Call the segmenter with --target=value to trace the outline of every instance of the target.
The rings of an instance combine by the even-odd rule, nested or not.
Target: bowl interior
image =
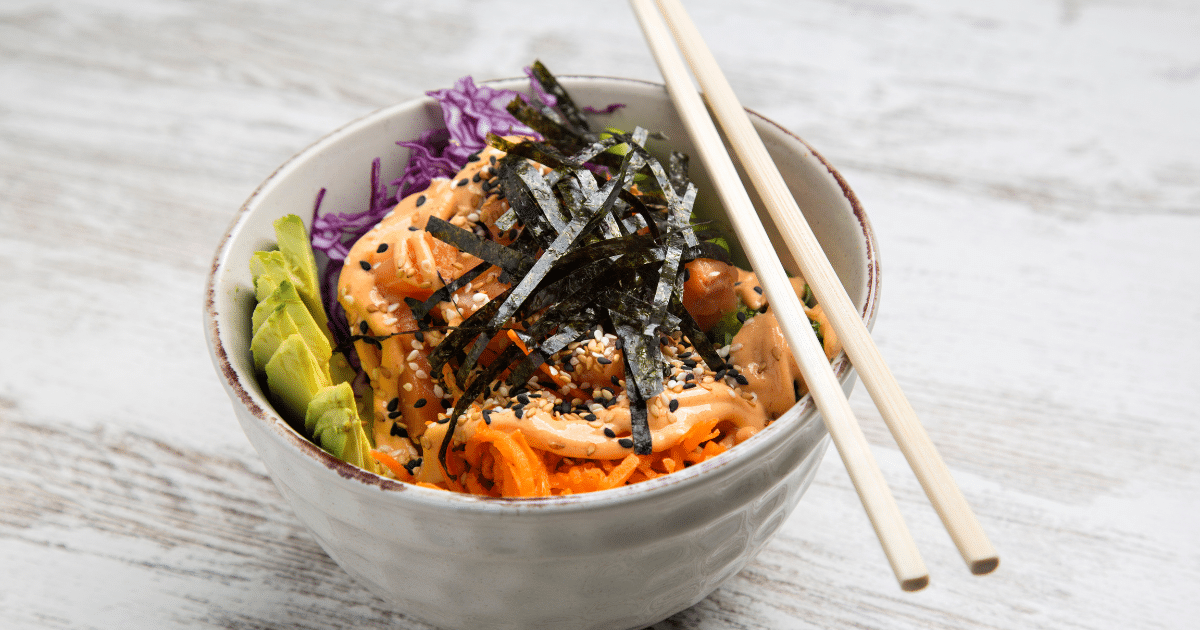
[[[428,97],[386,108],[336,130],[284,164],[259,187],[242,208],[218,251],[209,281],[206,332],[213,358],[233,399],[261,421],[271,425],[279,440],[301,450],[322,466],[377,489],[396,487],[336,460],[292,430],[271,408],[255,375],[250,354],[250,314],[255,304],[248,262],[254,252],[274,244],[273,220],[290,213],[310,219],[319,190],[325,189],[321,212],[361,212],[370,194],[370,171],[373,158],[383,157],[380,181],[388,182],[400,177],[408,152],[394,142],[412,139],[428,128],[443,126],[440,108]],[[879,282],[874,237],[867,218],[841,177],[800,139],[756,114],[753,121],[848,293],[869,325],[874,321]],[[595,115],[596,125],[630,129],[639,125],[666,138],[649,142],[649,149],[663,157],[672,149],[696,154],[663,87],[656,83],[598,77],[559,77],[578,103],[600,108],[614,102],[626,105],[612,114]],[[683,483],[726,460],[753,458],[776,433],[818,421],[807,397],[765,431],[718,459],[659,479],[616,490],[543,500],[551,503],[570,504],[605,502]],[[726,223],[703,165],[693,159],[689,173],[701,190],[696,208],[701,218]],[[429,500],[479,507],[478,497],[447,497],[447,493],[427,491]],[[491,82],[497,87],[527,92],[525,79]],[[843,382],[850,378],[851,368],[843,356],[833,365]],[[482,501],[496,509],[513,509],[513,502]],[[768,234],[776,241],[779,235],[763,211]],[[782,255],[785,268],[798,272],[789,256]]]

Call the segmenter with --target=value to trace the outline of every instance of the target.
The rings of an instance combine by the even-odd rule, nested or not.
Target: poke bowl
[[[766,426],[715,457],[639,483],[592,492],[530,498],[483,497],[411,483],[351,465],[322,448],[284,417],[256,367],[251,351],[255,285],[248,260],[276,240],[275,222],[294,213],[309,225],[317,198],[322,210],[360,206],[373,189],[371,164],[380,157],[378,181],[399,178],[410,149],[397,144],[445,124],[437,100],[426,97],[387,107],[336,130],[297,154],[268,177],[243,205],[218,248],[208,281],[204,314],[208,350],[243,430],[298,518],[329,556],[359,583],[402,613],[443,628],[643,628],[697,603],[746,566],[788,518],[812,480],[830,439],[810,397],[806,395]],[[764,117],[752,114],[754,124],[867,326],[874,324],[880,281],[876,240],[858,200],[838,172],[801,139]],[[602,128],[651,130],[659,139],[646,144],[654,151],[696,154],[662,84],[596,76],[567,76],[558,78],[576,102],[599,107],[618,102],[618,109],[588,115]],[[701,165],[689,171],[697,188],[696,214],[719,224],[722,212]],[[831,363],[847,394],[855,383],[854,371],[843,353]],[[485,83],[492,88],[532,93],[524,78]],[[783,254],[784,267],[798,274],[789,256]],[[778,234],[766,219],[766,229],[774,240]]]

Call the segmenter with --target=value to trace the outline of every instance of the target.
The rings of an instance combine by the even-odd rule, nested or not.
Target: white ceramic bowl
[[[830,440],[808,397],[758,435],[715,459],[657,479],[609,491],[554,498],[510,500],[482,498],[411,486],[368,473],[335,459],[297,433],[272,409],[254,373],[249,347],[253,293],[248,264],[251,253],[274,242],[272,221],[289,212],[309,217],[318,189],[328,189],[321,208],[348,211],[366,204],[371,160],[384,157],[383,182],[399,177],[406,152],[394,142],[415,138],[422,130],[443,124],[435,101],[426,97],[383,109],[331,133],[281,166],[248,198],[219,247],[208,282],[204,319],[209,349],[241,425],[298,517],[332,558],[364,586],[406,614],[445,628],[637,628],[651,624],[695,604],[743,568],[784,522],[811,481]],[[848,291],[869,326],[874,321],[879,289],[878,259],[872,230],[854,195],[836,171],[801,140],[763,117],[753,120]],[[662,85],[602,77],[562,77],[562,82],[580,105],[627,104],[623,110],[597,118],[602,124],[631,129],[636,125],[667,134],[669,147],[694,153]],[[854,386],[853,372],[843,354],[834,366],[847,392]],[[713,197],[701,165],[693,159],[692,176],[702,190],[700,200]],[[525,91],[524,79],[493,82],[493,86]],[[719,213],[721,208],[701,202],[702,211]]]

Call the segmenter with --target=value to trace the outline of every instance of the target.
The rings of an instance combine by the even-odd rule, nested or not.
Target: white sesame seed
[[[414,349],[407,355],[406,360],[412,363],[420,354],[419,350]]]
[[[423,380],[428,378],[428,374],[424,370],[418,369],[415,372],[416,378]]]

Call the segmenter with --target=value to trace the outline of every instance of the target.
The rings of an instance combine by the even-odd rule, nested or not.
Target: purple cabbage
[[[453,88],[426,92],[441,104],[446,128],[427,130],[413,141],[398,141],[397,145],[410,149],[410,155],[402,177],[384,185],[380,182],[381,160],[376,157],[371,166],[371,192],[368,207],[360,212],[319,212],[326,190],[321,188],[314,206],[311,234],[312,248],[328,257],[328,262],[320,284],[331,330],[338,345],[348,344],[352,336],[345,314],[337,298],[337,281],[349,250],[358,239],[383,219],[400,198],[427,189],[434,178],[454,176],[467,162],[468,157],[486,146],[488,133],[507,134],[536,134],[509,114],[505,106],[515,97],[525,98],[520,93],[476,84],[469,75],[458,80]]]
[[[514,117],[505,108],[515,98],[527,99],[522,93],[475,84],[471,76],[464,76],[451,88],[426,92],[441,105],[446,128],[426,130],[416,140],[396,142],[409,150],[410,154],[402,176],[386,185],[380,182],[381,160],[376,157],[371,166],[371,192],[368,207],[360,212],[319,212],[326,189],[321,189],[315,202],[311,226],[311,239],[314,250],[326,256],[328,261],[321,283],[321,291],[332,333],[338,346],[348,346],[353,334],[337,297],[337,281],[349,250],[358,239],[384,218],[400,199],[428,188],[434,178],[449,178],[464,167],[470,156],[486,147],[489,132],[499,135],[520,134],[541,137]],[[544,91],[530,69],[525,67],[535,97],[548,106],[554,107],[558,99]],[[623,105],[613,104],[602,110],[584,109],[593,112],[610,113]],[[358,368],[356,355],[348,352],[351,362]]]

